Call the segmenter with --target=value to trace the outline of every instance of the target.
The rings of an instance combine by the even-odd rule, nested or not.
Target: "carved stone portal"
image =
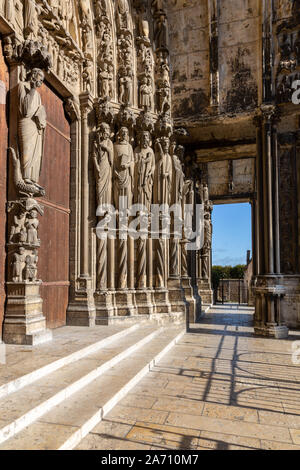
[[[42,205],[33,197],[41,197],[45,195],[45,191],[39,184],[45,142],[46,112],[42,104],[40,95],[37,90],[42,86],[44,79],[44,73],[40,68],[34,67],[28,71],[26,81],[19,83],[17,91],[18,112],[17,129],[17,140],[15,148],[11,147],[9,151],[13,175],[14,191],[16,195],[16,199],[8,203],[8,216],[9,238],[7,246],[8,258],[7,306],[4,325],[3,338],[6,343],[28,344],[32,345],[47,341],[52,338],[51,332],[46,329],[46,320],[43,314],[40,288],[42,281],[38,279],[38,252],[41,244],[38,233],[39,225],[39,217],[44,213]],[[35,7],[33,2],[26,2],[25,7],[25,13],[28,35],[34,34]],[[35,45],[29,41],[23,48],[23,58],[32,59],[30,63],[35,62],[36,51]],[[40,57],[44,56],[40,52]]]

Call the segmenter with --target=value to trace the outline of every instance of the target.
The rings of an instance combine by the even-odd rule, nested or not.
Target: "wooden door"
[[[8,129],[6,112],[8,108],[7,98],[7,94],[9,87],[9,75],[7,67],[5,63],[2,51],[2,46],[0,43],[0,137],[1,135],[0,142],[0,341],[2,336],[2,326],[4,314],[5,296],[5,264],[6,252],[5,248],[6,236],[6,212],[7,190],[7,158],[8,136]]]
[[[47,125],[45,137],[44,155],[40,183],[46,189],[46,197],[40,200],[44,207],[44,214],[40,219],[39,237],[41,241],[41,246],[39,252],[39,276],[43,282],[41,293],[43,300],[43,311],[47,321],[47,328],[56,328],[66,324],[66,312],[68,304],[69,284],[69,217],[70,211],[69,207],[70,189],[70,126],[65,116],[62,101],[45,83],[40,92],[47,114]]]

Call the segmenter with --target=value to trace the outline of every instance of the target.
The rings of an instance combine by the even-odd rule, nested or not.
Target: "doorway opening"
[[[251,281],[253,272],[252,251],[252,226],[251,203],[243,203],[215,204],[212,216],[213,231],[212,248],[212,284],[214,295],[214,304],[226,304],[253,305],[253,296],[251,290]]]

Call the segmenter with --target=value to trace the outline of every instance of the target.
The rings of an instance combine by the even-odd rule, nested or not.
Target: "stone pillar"
[[[203,194],[201,198],[203,202],[204,206],[204,244],[198,255],[199,256],[198,263],[198,277],[197,281],[198,289],[199,294],[202,300],[202,304],[206,304],[211,305],[213,302],[213,293],[211,285],[211,265],[212,259],[211,255],[212,237],[212,230],[211,215],[213,208],[212,202],[209,200],[208,189],[207,185],[204,185],[202,190]]]
[[[255,289],[256,305],[254,321],[255,334],[279,338],[284,338],[288,336],[288,328],[281,322],[280,305],[285,292],[284,288],[281,284],[280,265],[279,217],[278,194],[278,179],[277,136],[276,125],[278,121],[278,113],[276,107],[271,104],[263,104],[257,114],[255,121],[257,128],[257,169],[260,176],[257,182],[257,205],[256,209],[259,213],[258,224],[255,224],[255,235],[257,255],[256,260],[256,269],[257,273]]]
[[[92,281],[90,271],[90,237],[89,214],[89,153],[90,149],[89,134],[89,126],[88,119],[93,107],[93,100],[91,94],[86,92],[80,95],[80,102],[81,120],[78,126],[78,130],[81,138],[81,145],[78,150],[81,155],[81,170],[80,175],[81,187],[80,236],[80,260],[79,267],[80,271],[75,291],[75,297],[73,302],[69,305],[67,315],[67,324],[79,326],[94,326],[96,314],[93,293]]]
[[[29,198],[10,202],[8,207],[9,213],[8,221],[10,228],[10,238],[7,245],[8,255],[8,277],[9,281],[6,283],[7,291],[7,300],[3,333],[3,339],[6,344],[18,344],[35,345],[46,342],[52,339],[52,332],[46,329],[46,319],[43,314],[43,301],[40,294],[40,288],[43,282],[38,279],[38,251],[40,248],[40,242],[37,231],[38,227],[38,214],[43,215],[43,207],[33,199]],[[20,226],[25,227],[19,230]]]
[[[196,310],[201,307],[200,299],[197,294],[195,297],[195,291],[192,280],[195,275],[194,271],[195,265],[192,266],[191,259],[195,254],[195,252],[188,252],[187,245],[190,240],[186,238],[185,228],[183,228],[181,244],[181,282],[187,304],[188,304],[189,318],[189,323],[195,323],[201,314],[202,313]],[[194,181],[191,179],[186,179],[184,183],[184,195],[182,203],[183,213],[185,215],[185,205],[187,204],[193,206],[195,205],[195,194]],[[190,222],[192,223],[192,228],[195,229],[194,220],[195,209],[194,211],[193,218]]]

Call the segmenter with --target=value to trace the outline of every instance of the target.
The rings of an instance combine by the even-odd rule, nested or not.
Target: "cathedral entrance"
[[[69,245],[70,185],[70,126],[65,116],[62,101],[45,83],[40,92],[42,100],[47,110],[47,124],[45,138],[45,148],[40,182],[42,186],[46,188],[46,196],[40,200],[44,208],[44,215],[40,221],[39,235],[42,241],[39,264],[40,268],[40,277],[43,281],[41,292],[43,303],[43,312],[46,318],[48,328],[56,328],[66,324],[66,311],[68,303],[69,281]]]
[[[6,253],[5,249],[6,217],[7,185],[7,148],[8,134],[7,117],[6,113],[7,109],[6,104],[7,98],[7,94],[9,87],[9,79],[8,70],[3,58],[2,46],[0,49],[0,133],[1,137],[0,144],[0,322],[1,328],[4,315],[5,293],[5,263]],[[2,334],[0,331],[0,342]]]

